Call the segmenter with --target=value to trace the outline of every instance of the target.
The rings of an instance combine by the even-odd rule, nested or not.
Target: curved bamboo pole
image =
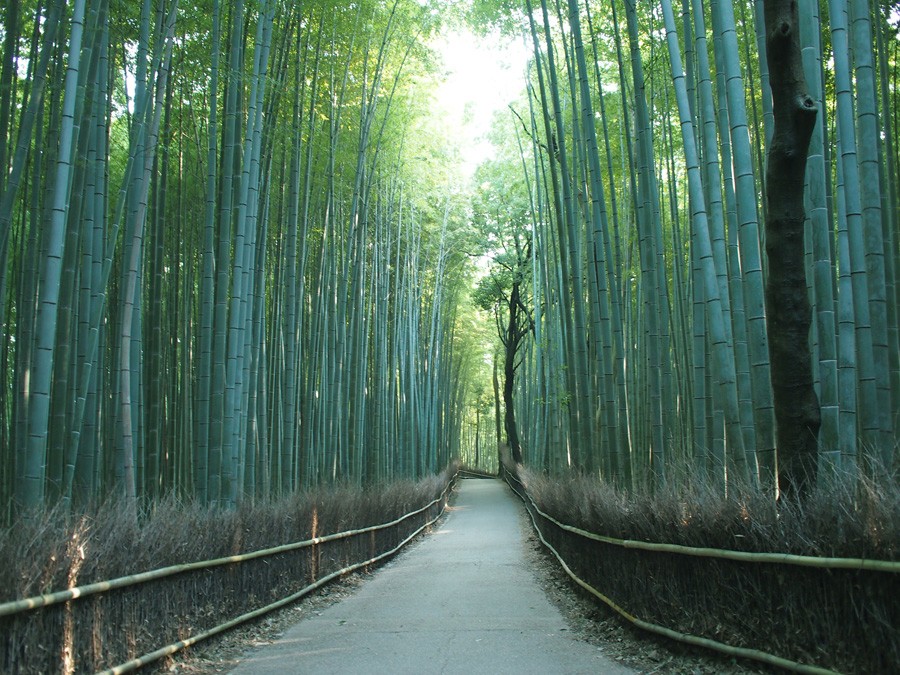
[[[140,584],[191,571],[244,562],[259,558],[296,550],[392,527],[425,511],[444,499],[447,493],[457,479],[455,474],[440,496],[428,504],[389,522],[364,528],[342,532],[242,554],[189,563],[173,565],[145,572],[90,584],[70,589],[0,604],[0,617],[14,615],[22,612],[49,606],[117,589]]]
[[[428,521],[393,548],[368,560],[354,564],[332,573],[307,586],[293,594],[256,610],[246,613],[226,622],[181,641],[166,646],[101,672],[105,675],[118,675],[122,673],[133,672],[141,667],[243,623],[290,604],[339,577],[380,561],[395,554],[427,528],[434,524],[444,513],[445,507],[436,517]],[[439,500],[435,500],[427,508]]]
[[[737,647],[714,640],[684,633],[637,618],[612,600],[576,575],[562,557],[544,537],[534,518],[532,511],[528,509],[529,516],[540,540],[554,555],[570,578],[587,591],[599,599],[621,616],[638,628],[684,643],[713,650],[726,655],[754,660],[781,668],[793,672],[815,675],[837,675],[836,671],[820,667],[803,664],[755,649]],[[521,497],[525,501],[515,488],[511,488]]]
[[[648,542],[638,540],[620,539],[597,534],[560,522],[540,509],[529,495],[529,501],[539,515],[564,530],[591,540],[626,548],[657,552],[671,553],[699,557],[731,560],[752,563],[783,564],[824,569],[854,569],[890,573],[900,573],[900,562],[855,558],[818,557],[777,553],[751,552]]]

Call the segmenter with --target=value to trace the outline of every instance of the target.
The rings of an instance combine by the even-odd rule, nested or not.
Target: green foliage
[[[170,3],[110,3],[108,22],[87,21],[84,54],[108,60],[83,69],[81,96],[95,105],[78,109],[75,131],[81,164],[63,215],[73,225],[65,245],[58,342],[49,351],[68,354],[51,373],[56,391],[45,417],[59,422],[48,449],[32,449],[36,484],[53,486],[48,493],[76,502],[133,489],[135,500],[172,492],[225,503],[336,479],[370,482],[391,476],[420,476],[451,455],[459,423],[450,405],[466,371],[452,345],[454,324],[472,277],[465,242],[469,207],[466,197],[453,193],[459,172],[448,129],[439,128],[429,112],[440,76],[429,38],[456,15],[438,3],[382,2],[243,3],[207,0],[180,5],[170,43],[159,26]],[[45,153],[12,202],[10,246],[3,251],[0,316],[4,321],[2,398],[0,500],[8,506],[24,469],[19,459],[26,443],[34,293],[42,281],[23,275],[35,262],[57,146],[61,104],[77,100],[59,87],[65,63],[50,58],[52,72],[30,143]],[[135,112],[139,54],[145,59],[148,90],[153,97],[144,115]],[[18,59],[28,56],[33,7],[21,16]],[[158,114],[161,137],[150,148],[141,134]],[[66,55],[69,23],[47,52]],[[55,484],[57,472],[79,477],[71,488]],[[14,88],[20,99],[32,84],[21,78]],[[125,297],[128,278],[136,284],[135,297]],[[211,41],[213,18],[219,22],[218,42]],[[4,140],[16,138],[16,116]],[[132,358],[120,357],[126,343]]]
[[[494,30],[499,30],[502,34],[513,35],[519,35],[526,20],[526,12],[525,3],[521,0],[467,0],[467,2],[459,4],[465,5],[468,22],[474,29],[486,34]]]
[[[0,502],[10,504],[28,464],[41,488],[75,502],[122,490],[127,466],[134,466],[137,497],[169,493],[209,495],[227,469],[236,500],[323,481],[418,475],[460,444],[462,420],[489,395],[491,335],[517,287],[525,323],[516,392],[526,430],[525,455],[545,469],[583,469],[625,483],[649,485],[654,462],[693,460],[722,479],[739,474],[734,443],[723,438],[723,406],[712,356],[718,349],[733,362],[740,402],[743,436],[765,466],[773,466],[766,405],[765,310],[756,291],[767,270],[753,226],[764,214],[763,152],[771,119],[755,3],[689,3],[674,23],[670,53],[658,4],[603,1],[525,4],[516,0],[254,3],[207,0],[180,5],[171,42],[161,26],[170,3],[111,1],[105,18],[88,10],[82,50],[70,56],[73,3],[54,34],[35,32],[36,2],[22,2],[16,30],[2,53],[0,187],[10,208],[0,215]],[[857,438],[892,438],[889,421],[849,402],[878,376],[878,399],[900,421],[900,360],[896,353],[897,240],[889,225],[897,203],[896,95],[898,4],[892,0],[872,11],[872,78],[856,72],[870,53],[828,16],[809,17],[803,33],[822,37],[804,51],[822,81],[822,155],[816,167],[818,259],[814,302],[830,284],[836,293],[814,310],[839,315],[816,328],[843,327],[831,349],[814,333],[813,352],[824,361],[815,377],[840,380],[840,462],[850,465],[870,451]],[[496,151],[466,186],[457,128],[434,115],[445,67],[429,45],[432,37],[467,24],[484,35],[525,35],[534,51],[522,99],[498,114],[489,138]],[[719,340],[709,328],[711,297],[698,269],[701,212],[720,224],[711,236],[725,331]],[[852,165],[866,160],[867,237],[856,237]],[[57,287],[58,330],[37,329],[37,298]],[[685,137],[697,144],[699,185],[689,192]],[[138,69],[154,97],[142,116],[134,110]],[[841,95],[866,107],[839,105],[830,61],[841,65]],[[674,91],[676,51],[684,64],[682,111]],[[39,361],[52,386],[35,400],[34,373]],[[864,310],[870,304],[879,325],[874,346]],[[46,87],[32,72],[43,54],[48,65]],[[65,91],[66,69],[77,64],[80,77]],[[45,30],[52,27],[53,2],[39,16]],[[73,156],[72,180],[54,181]],[[53,254],[46,256],[51,221],[56,226]],[[11,28],[8,7],[0,17],[0,34]],[[158,113],[160,140],[146,135]],[[857,92],[862,82],[875,83],[876,92]],[[836,112],[845,131],[833,138]],[[129,277],[138,289],[126,298]]]
[[[514,284],[522,285],[530,278],[531,262],[526,249],[530,249],[531,233],[531,213],[523,174],[510,160],[496,159],[482,164],[477,171],[475,179],[477,185],[472,202],[472,233],[479,238],[473,241],[473,254],[485,260],[488,272],[478,280],[472,297],[477,306],[486,311],[503,313],[509,301],[509,294]],[[507,149],[501,146],[500,153]]]

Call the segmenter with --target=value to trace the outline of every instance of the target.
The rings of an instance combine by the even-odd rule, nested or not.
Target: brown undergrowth
[[[728,560],[631,549],[587,539],[560,529],[542,517],[539,522],[546,537],[580,577],[637,618],[684,633],[769,653],[798,662],[853,673],[897,672],[900,667],[900,574]],[[594,479],[582,477],[550,478],[519,468],[519,477],[540,509],[565,524],[607,537],[695,547],[822,557],[860,558],[893,561],[900,559],[900,488],[896,480],[866,481],[819,492],[803,503],[776,504],[757,492],[733,490],[726,499],[701,482],[687,482],[651,495],[628,495]]]
[[[25,598],[174,565],[231,556],[391,521],[438,498],[455,471],[453,466],[441,474],[417,482],[401,481],[365,488],[342,486],[298,493],[279,499],[246,503],[235,509],[213,508],[169,497],[143,510],[138,519],[122,518],[122,503],[112,500],[77,515],[56,508],[20,521],[0,533],[0,603]],[[241,563],[181,574],[0,619],[0,673],[82,672],[106,668],[190,636],[296,592],[316,579],[389,550],[441,511],[441,503],[391,529]]]

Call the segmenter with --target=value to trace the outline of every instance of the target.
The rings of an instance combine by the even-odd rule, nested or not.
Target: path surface
[[[293,673],[487,674],[564,673],[623,674],[633,672],[606,658],[598,648],[571,637],[559,612],[544,595],[524,559],[521,508],[507,487],[498,480],[463,480],[452,512],[434,533],[378,571],[351,596],[288,630],[276,643],[250,655],[233,673],[237,675],[255,675]]]

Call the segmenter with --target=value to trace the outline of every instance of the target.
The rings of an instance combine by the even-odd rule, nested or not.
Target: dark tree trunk
[[[505,352],[503,397],[505,406],[504,424],[512,460],[517,464],[522,464],[521,449],[515,417],[514,404],[514,383],[516,354],[522,337],[519,315],[521,301],[519,288],[520,284],[517,280],[512,286],[508,306],[509,310],[506,340],[504,342]]]
[[[475,443],[475,467],[478,468],[480,464],[480,409],[476,407],[476,420]]]
[[[802,66],[797,5],[795,0],[765,0],[764,8],[768,58],[774,111],[774,134],[767,158],[766,182],[767,187],[766,249],[769,263],[766,298],[778,460],[778,484],[782,498],[803,499],[815,484],[817,468],[817,442],[820,423],[820,409],[813,383],[811,354],[808,341],[811,317],[804,266],[804,191],[806,159],[817,112],[815,103],[808,93]]]
[[[493,361],[493,375],[492,379],[494,398],[494,416],[497,448],[499,453],[502,446],[502,422],[498,367],[498,355],[495,350]],[[498,454],[501,465],[503,460],[502,456]]]

